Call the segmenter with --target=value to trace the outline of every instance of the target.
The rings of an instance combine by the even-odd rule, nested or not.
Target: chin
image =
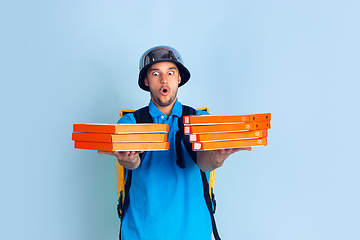
[[[166,107],[171,105],[175,100],[175,98],[170,98],[172,99],[166,100],[164,101],[158,98],[156,101],[157,104],[162,107]]]
[[[171,105],[171,103],[173,102],[169,101],[164,102],[159,100],[158,102],[157,100],[157,104],[162,107],[166,107]]]

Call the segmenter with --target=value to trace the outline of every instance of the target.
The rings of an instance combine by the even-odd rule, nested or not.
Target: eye
[[[160,74],[157,72],[153,72],[152,75],[157,76]]]
[[[168,73],[169,75],[173,75],[174,73],[174,71],[169,71]]]

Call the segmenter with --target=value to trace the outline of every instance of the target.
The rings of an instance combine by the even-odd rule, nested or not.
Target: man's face
[[[147,74],[144,80],[145,85],[149,87],[150,91],[151,98],[155,104],[155,105],[159,106],[164,107],[168,106],[175,102],[177,94],[178,86],[181,81],[181,77],[179,71],[175,63],[169,62],[161,62],[153,64],[148,70]]]

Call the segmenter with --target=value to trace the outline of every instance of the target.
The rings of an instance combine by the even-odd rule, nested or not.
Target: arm
[[[223,149],[218,150],[206,151],[198,151],[197,154],[197,164],[200,169],[205,172],[208,172],[222,166],[225,160],[232,154],[239,151],[246,150],[251,151],[251,147],[246,147],[244,148]]]

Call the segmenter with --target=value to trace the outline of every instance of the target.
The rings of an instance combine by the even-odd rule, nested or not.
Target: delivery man
[[[184,65],[182,57],[173,47],[159,46],[147,50],[140,59],[138,84],[141,89],[150,92],[150,101],[147,108],[153,123],[169,125],[168,139],[170,147],[168,151],[155,151],[141,152],[137,151],[111,152],[99,151],[98,154],[108,154],[116,157],[119,163],[131,173],[131,186],[128,191],[127,202],[121,224],[120,239],[127,240],[153,239],[160,240],[193,240],[211,240],[213,229],[211,215],[205,201],[201,172],[205,173],[207,177],[209,172],[223,165],[228,156],[240,150],[252,150],[249,148],[227,149],[195,152],[195,161],[181,145],[183,158],[180,165],[177,160],[176,145],[176,134],[179,129],[178,120],[183,116],[183,106],[179,101],[177,97],[178,88],[186,83],[190,78],[190,72]],[[134,114],[127,114],[117,122],[123,124],[137,124]],[[208,114],[203,111],[196,111],[196,114]]]

